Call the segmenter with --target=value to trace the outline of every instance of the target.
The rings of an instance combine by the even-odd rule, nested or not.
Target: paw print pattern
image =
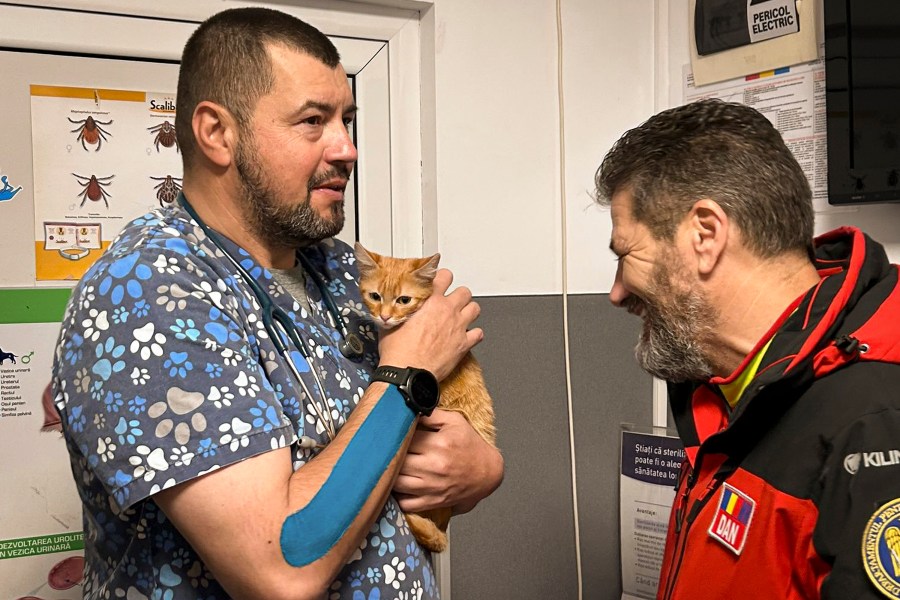
[[[84,596],[117,598],[194,598],[209,600],[227,595],[199,558],[149,498],[157,492],[258,454],[290,446],[293,467],[300,468],[320,451],[298,447],[301,434],[327,441],[311,399],[305,395],[266,331],[257,300],[223,255],[177,204],[151,212],[129,223],[76,287],[63,324],[63,343],[57,353],[56,396],[67,437],[83,454],[74,480],[85,503],[86,525],[85,543]],[[270,273],[228,239],[222,244],[263,288],[273,290],[272,301],[293,319],[312,356],[308,365],[297,353],[301,376],[317,400],[323,387],[320,408],[329,412],[339,430],[366,390],[377,353],[377,331],[366,318],[356,284],[352,249],[332,239],[302,250],[331,290],[352,332],[360,329],[365,346],[363,363],[347,362],[335,346],[339,336],[321,300],[316,300],[310,312],[301,307]],[[327,593],[332,600],[434,600],[438,595],[429,558],[418,546],[392,497]],[[122,565],[112,579],[104,569],[111,564]]]
[[[180,444],[187,444],[190,440],[192,431],[200,433],[206,430],[207,424],[206,418],[202,412],[193,412],[202,405],[205,399],[203,394],[198,392],[189,392],[177,387],[169,387],[166,402],[158,402],[150,406],[147,413],[150,417],[158,420],[154,434],[158,438],[164,438],[174,431],[175,441]]]

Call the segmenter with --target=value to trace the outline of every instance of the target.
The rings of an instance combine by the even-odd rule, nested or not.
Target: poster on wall
[[[175,133],[175,94],[32,84],[30,88],[33,149],[36,281],[75,280],[81,277],[127,222],[157,206],[165,206],[174,202],[181,188],[182,170],[180,151]]]
[[[84,542],[81,505],[72,477],[67,450],[56,411],[49,396],[49,379],[62,310],[69,291],[45,290],[0,290],[0,360],[0,455],[2,459],[3,484],[0,491],[0,598],[57,600],[81,598]],[[27,314],[27,322],[19,317],[26,306],[32,307]]]
[[[643,433],[635,431],[622,431],[620,477],[620,534],[621,546],[622,600],[653,600],[657,596],[668,522],[680,468],[685,456],[681,441],[676,437],[654,433]]]
[[[824,59],[819,59],[812,62],[774,70],[703,86],[696,85],[689,66],[684,66],[683,79],[684,102],[689,102],[706,98],[717,98],[727,101],[745,104],[759,111],[769,119],[778,130],[807,176],[813,195],[813,205],[816,212],[834,212],[833,208],[828,204],[825,75]]]

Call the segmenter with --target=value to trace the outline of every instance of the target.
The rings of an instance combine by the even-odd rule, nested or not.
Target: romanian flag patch
[[[728,484],[723,484],[718,506],[708,532],[711,537],[721,543],[737,555],[741,555],[747,536],[755,508],[755,501]]]

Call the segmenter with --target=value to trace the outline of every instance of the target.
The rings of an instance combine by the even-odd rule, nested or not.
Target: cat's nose
[[[381,314],[380,317],[383,323],[387,323],[390,319],[391,318],[390,314]]]

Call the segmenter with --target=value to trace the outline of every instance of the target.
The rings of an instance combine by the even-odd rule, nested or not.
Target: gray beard
[[[332,206],[330,219],[322,217],[309,205],[312,189],[327,180],[339,175],[350,176],[336,168],[311,178],[307,185],[306,198],[298,204],[291,205],[279,203],[257,159],[256,149],[251,141],[239,144],[235,159],[236,167],[241,180],[241,192],[247,203],[247,218],[252,229],[260,238],[275,246],[298,248],[305,247],[338,234],[344,226],[344,202]]]
[[[702,348],[703,342],[709,339],[712,328],[710,324],[716,321],[716,313],[706,300],[696,292],[679,290],[672,283],[673,274],[662,260],[654,272],[654,289],[647,295],[655,300],[651,304],[634,297],[633,302],[643,305],[643,327],[639,341],[635,349],[635,357],[641,367],[654,376],[669,382],[704,381],[713,376],[713,369]]]
[[[703,381],[712,376],[713,371],[697,342],[705,328],[694,323],[677,320],[663,320],[657,315],[653,315],[651,311],[646,314],[643,332],[635,350],[636,359],[642,368],[660,379],[671,382]],[[697,318],[706,318],[709,316],[697,314]],[[694,307],[683,307],[690,310]]]

